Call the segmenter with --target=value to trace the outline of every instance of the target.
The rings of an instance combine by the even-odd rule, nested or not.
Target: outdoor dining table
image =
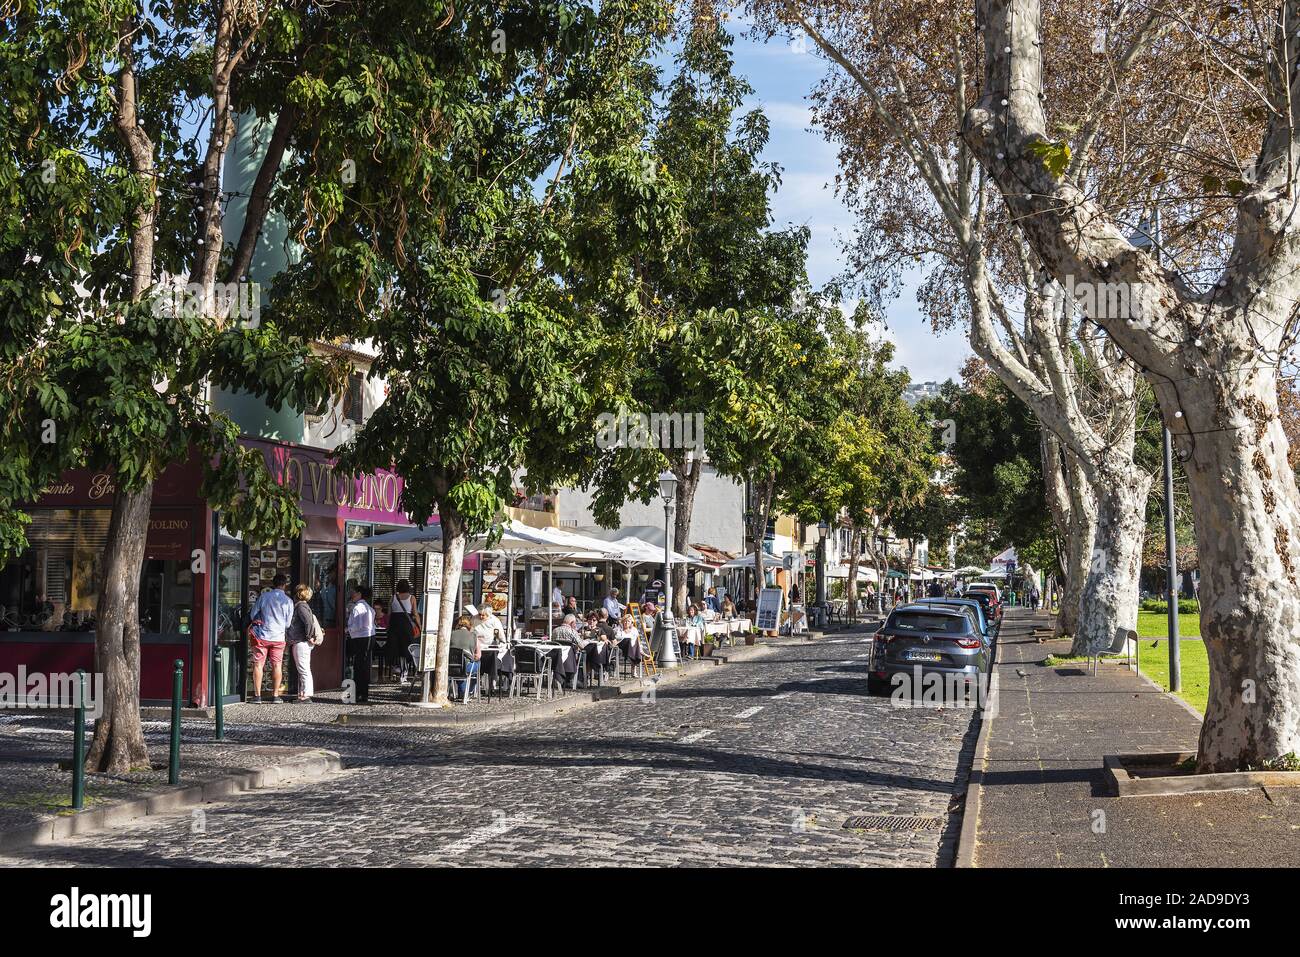
[[[707,635],[726,635],[747,633],[752,626],[749,618],[734,618],[732,619],[716,619],[706,622]]]
[[[576,688],[578,668],[577,656],[572,645],[549,642],[524,641],[517,644],[525,644],[549,654],[553,663],[553,675],[562,680],[567,677],[570,681],[570,688]],[[500,659],[499,667],[504,671],[513,672],[514,666],[513,649],[507,651]]]
[[[514,669],[513,658],[510,654],[509,645],[503,644],[486,646],[481,649],[480,666],[480,681],[486,681],[493,694],[497,691],[500,677],[510,675]]]

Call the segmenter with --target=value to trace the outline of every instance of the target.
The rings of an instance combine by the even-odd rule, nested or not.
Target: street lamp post
[[[1167,579],[1166,588],[1168,607],[1167,619],[1168,633],[1169,680],[1171,692],[1178,692],[1181,687],[1180,631],[1178,621],[1178,603],[1176,545],[1176,532],[1173,491],[1173,466],[1172,435],[1167,425],[1162,429],[1163,451]],[[1139,229],[1139,234],[1134,239],[1134,245],[1141,249],[1149,249],[1158,264],[1161,260],[1160,225],[1159,205],[1155,205],[1148,230]]]
[[[827,522],[822,521],[817,524],[817,546],[815,572],[815,597],[819,612],[819,625],[824,623],[823,616],[825,612],[826,602],[826,555],[827,535],[829,527]]]
[[[664,606],[660,619],[664,638],[662,652],[658,660],[659,666],[676,666],[677,660],[674,651],[669,622],[673,620],[673,592],[671,558],[674,544],[673,525],[677,479],[672,471],[663,471],[659,477],[659,491],[664,504],[665,517],[664,582]]]

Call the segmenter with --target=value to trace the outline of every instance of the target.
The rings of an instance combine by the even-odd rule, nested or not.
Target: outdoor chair
[[[473,663],[473,659],[464,650],[458,649],[459,654],[452,657],[448,664],[448,675],[452,697],[461,697],[463,703],[467,703],[472,683],[475,697],[481,697],[481,686],[479,672],[470,674],[468,670]]]
[[[1139,633],[1131,629],[1117,628],[1109,646],[1099,649],[1088,655],[1093,675],[1097,674],[1099,663],[1102,655],[1125,653],[1125,667],[1137,669],[1136,647]]]
[[[542,687],[546,687],[550,696],[554,698],[554,679],[552,659],[549,654],[538,649],[523,645],[516,647],[514,652],[515,666],[511,681],[510,696],[513,697],[522,692],[525,685],[535,686],[537,700],[541,700]]]

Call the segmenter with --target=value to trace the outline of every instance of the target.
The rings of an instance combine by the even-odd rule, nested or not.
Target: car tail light
[[[974,649],[981,647],[981,642],[979,638],[972,636],[955,639],[957,646],[966,649]]]

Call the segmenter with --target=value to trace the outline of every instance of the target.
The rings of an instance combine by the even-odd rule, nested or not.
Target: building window
[[[364,386],[365,376],[361,373],[352,373],[349,377],[348,383],[343,402],[343,419],[359,425],[364,424]]]
[[[31,521],[27,529],[28,548],[0,569],[0,629],[7,631],[92,632],[103,571],[102,565],[111,515],[110,508],[46,509],[29,509]],[[139,602],[140,628],[146,634],[190,635],[195,592],[189,558],[193,542],[188,519],[171,511],[159,510],[152,513],[140,581]]]

